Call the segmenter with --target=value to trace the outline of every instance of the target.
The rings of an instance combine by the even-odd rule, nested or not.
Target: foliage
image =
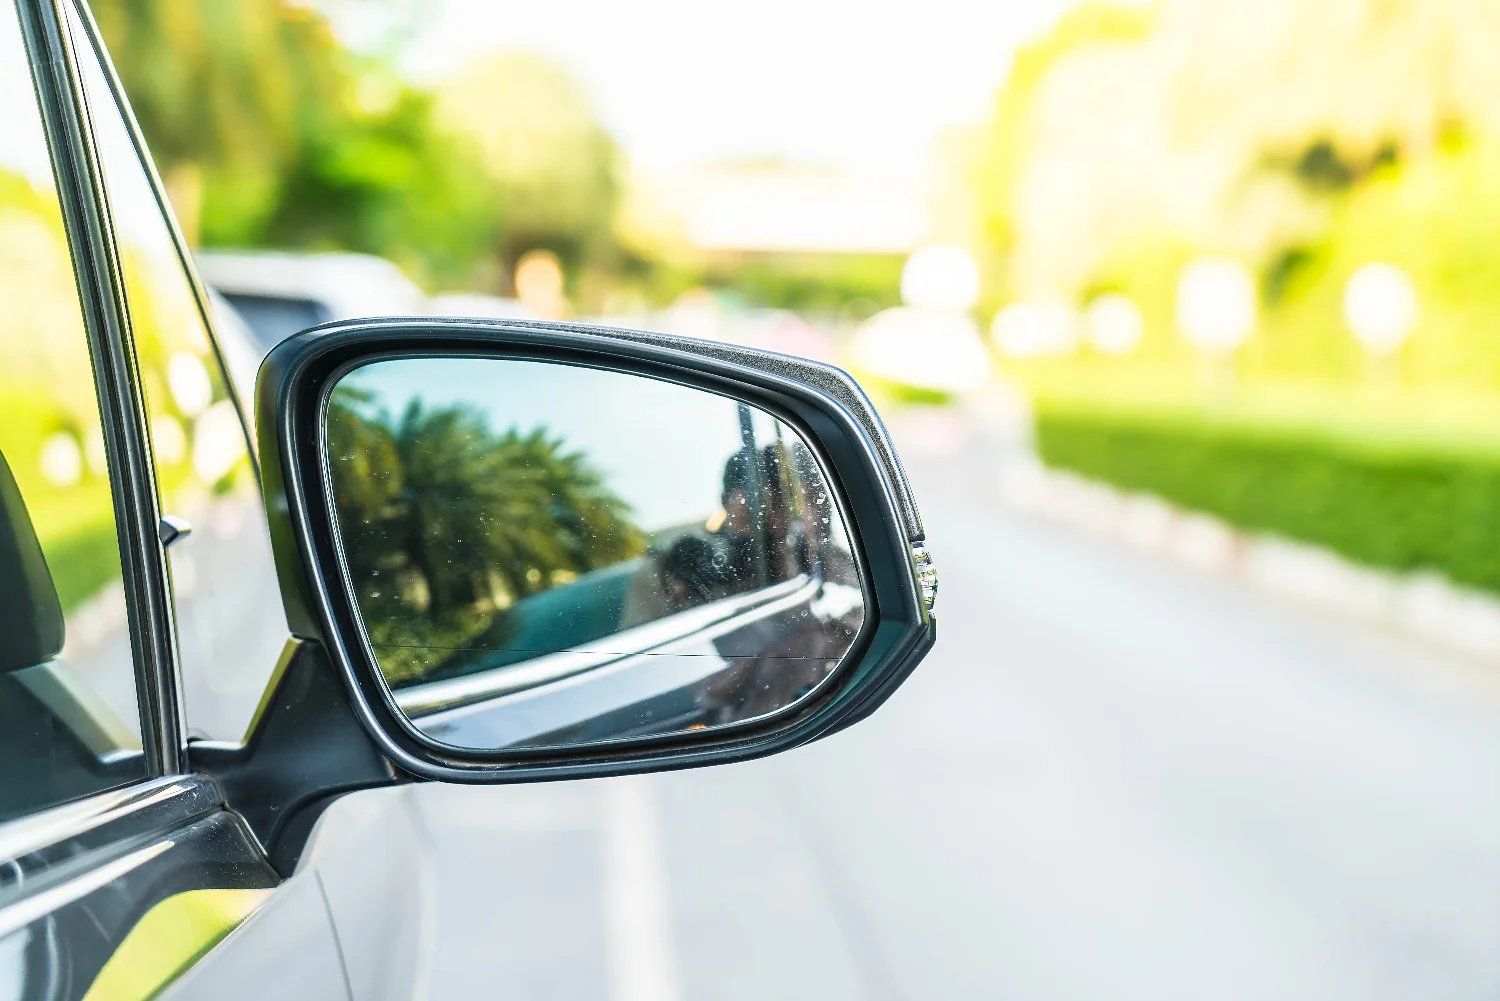
[[[1492,542],[1500,532],[1500,449],[1492,443],[1439,443],[1413,436],[1329,431],[1315,425],[1246,420],[1232,414],[1042,407],[1036,415],[1035,435],[1038,452],[1048,464],[1100,479],[1128,490],[1153,493],[1181,505],[1214,515],[1248,530],[1270,532],[1332,549],[1354,559],[1400,571],[1431,569],[1473,586],[1500,592],[1500,556]]]
[[[1419,324],[1394,364],[1407,387],[1436,386],[1472,392],[1491,392],[1500,387],[1500,356],[1492,333],[1500,311],[1500,260],[1493,251],[1500,243],[1500,136],[1458,139],[1424,157],[1374,172],[1334,203],[1324,237],[1283,252],[1282,261],[1290,261],[1281,298],[1268,306],[1263,332],[1245,351],[1246,370],[1251,376],[1301,373],[1327,381],[1357,382],[1365,375],[1363,354],[1345,328],[1340,300],[1346,283],[1358,267],[1372,260],[1396,264],[1410,276],[1422,297]]]
[[[68,614],[110,584],[119,582],[122,575],[119,546],[115,525],[108,505],[108,495],[101,492],[101,502],[92,512],[96,517],[73,525],[67,533],[43,542],[45,556],[62,609]]]
[[[1491,251],[1500,235],[1500,66],[1489,54],[1500,41],[1500,6],[1467,0],[1212,0],[1145,8],[1086,3],[1065,14],[1051,34],[1021,51],[996,104],[975,186],[988,253],[1002,263],[989,301],[1059,299],[1081,307],[1100,292],[1117,290],[1135,301],[1145,320],[1144,338],[1127,358],[1098,359],[1085,350],[1070,358],[1014,363],[1024,382],[1053,381],[1063,368],[1090,380],[1089,367],[1107,362],[1121,388],[1172,367],[1191,385],[1199,359],[1176,328],[1173,308],[1177,279],[1185,262],[1204,255],[1233,257],[1257,273],[1261,293],[1258,326],[1233,363],[1242,389],[1287,380],[1315,381],[1339,390],[1368,381],[1372,367],[1346,328],[1341,305],[1346,282],[1361,265],[1376,261],[1396,264],[1414,280],[1421,316],[1407,344],[1378,376],[1408,390],[1489,393],[1500,387],[1500,355],[1491,332],[1500,308],[1500,279]]]
[[[154,155],[164,169],[189,162],[226,175],[216,181],[269,189],[295,140],[298,93],[310,82],[295,70],[307,70],[326,60],[334,45],[323,23],[305,10],[273,3],[232,0],[93,0],[91,7]]]
[[[1500,40],[1500,12],[1492,5],[1463,0],[1216,0],[1141,10],[1087,3],[1065,15],[1051,35],[1022,51],[996,105],[978,186],[988,234],[1010,263],[1010,278],[1018,295],[1078,295],[1096,275],[1102,260],[1145,237],[1170,236],[1205,252],[1234,253],[1260,263],[1324,230],[1326,202],[1385,167],[1429,156],[1454,134],[1484,135],[1500,130],[1500,70],[1489,54]]]
[[[499,258],[507,274],[524,251],[540,247],[556,253],[570,272],[604,263],[615,253],[614,220],[620,195],[622,158],[612,138],[597,122],[582,91],[561,67],[532,52],[501,52],[472,64],[445,84],[438,97],[438,113],[446,129],[474,140],[483,170],[500,191],[507,211]]]
[[[566,451],[565,443],[543,430],[492,432],[483,413],[470,407],[427,408],[415,400],[396,416],[377,408],[356,390],[339,389],[329,409],[328,432],[341,534],[363,613],[386,674],[393,682],[431,673],[455,649],[484,632],[517,600],[644,551],[644,536],[631,522],[628,506],[610,490],[583,453]]]
[[[274,245],[361,251],[387,256],[432,280],[465,281],[491,249],[504,209],[498,192],[487,182],[470,145],[437,129],[430,97],[401,83],[381,64],[357,58],[339,46],[322,15],[284,0],[93,0],[92,7],[143,131],[172,194],[180,220],[207,245]]]
[[[1046,112],[1037,106],[1038,92],[1052,71],[1077,54],[1103,47],[1135,43],[1148,36],[1152,14],[1147,8],[1104,2],[1089,2],[1068,10],[1050,33],[1018,50],[1006,84],[997,97],[992,122],[984,137],[976,191],[982,229],[992,245],[1003,253],[1012,250],[1017,238],[1013,225],[1017,188],[1033,154],[1037,131],[1045,126],[1038,119]]]
[[[431,282],[462,285],[481,275],[504,225],[504,197],[486,179],[470,144],[435,128],[431,96],[391,83],[397,95],[389,108],[378,114],[348,115],[334,107],[308,108],[305,135],[281,182],[281,197],[255,241],[280,246],[340,248],[385,256]]]
[[[705,284],[734,291],[751,305],[829,314],[851,307],[862,308],[866,315],[900,303],[900,276],[904,258],[900,255],[870,254],[852,255],[759,255],[711,265],[706,269]]]

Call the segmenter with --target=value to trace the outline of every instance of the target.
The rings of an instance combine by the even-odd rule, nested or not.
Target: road
[[[760,762],[634,779],[492,789],[420,788],[416,794],[437,847],[441,924],[432,997],[633,1001],[1032,999],[1406,999],[1476,1001],[1500,995],[1500,670],[1452,660],[1385,635],[1005,509],[995,476],[1006,444],[969,419],[942,417],[895,422],[941,572],[938,649],[876,717],[828,741]]]

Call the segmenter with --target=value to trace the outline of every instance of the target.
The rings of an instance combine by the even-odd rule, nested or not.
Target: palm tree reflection
[[[379,407],[369,394],[343,386],[335,391],[328,414],[328,436],[339,525],[358,602],[383,672],[394,686],[456,674],[475,650],[493,650],[520,626],[508,613],[518,601],[643,554],[646,539],[631,519],[630,506],[610,489],[588,459],[542,429],[495,433],[480,408],[462,405],[430,407],[415,399],[397,416]],[[573,614],[555,624],[571,631],[592,631]],[[551,637],[566,646],[566,635]]]

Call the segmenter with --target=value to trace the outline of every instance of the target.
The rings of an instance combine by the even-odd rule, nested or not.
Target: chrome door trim
[[[173,847],[176,843],[169,839],[163,839],[144,848],[138,849],[66,881],[24,898],[18,902],[0,910],[0,937],[6,936],[71,904],[119,879]]]
[[[218,788],[199,775],[175,775],[101,793],[0,824],[0,867],[23,863],[28,857],[84,839],[95,844],[116,840],[135,832],[119,828],[163,831],[224,807]],[[0,891],[1,910],[11,892]]]
[[[22,996],[74,1001],[88,996],[102,972],[150,912],[165,900],[195,891],[250,890],[270,892],[282,881],[263,856],[245,822],[225,808],[217,784],[198,775],[175,775],[96,795],[0,824],[0,939],[18,935],[27,957],[20,973]]]

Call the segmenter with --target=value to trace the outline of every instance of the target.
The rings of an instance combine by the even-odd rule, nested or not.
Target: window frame
[[[16,0],[16,9],[52,167],[94,372],[115,514],[141,724],[146,782],[188,771],[182,702],[168,565],[160,537],[160,513],[141,383],[131,340],[128,307],[105,186],[73,40],[59,0]],[[92,38],[82,56],[100,58],[97,42]],[[79,13],[88,33],[98,37],[86,9]],[[113,88],[118,86],[108,60],[101,60]],[[203,296],[195,284],[194,292],[202,312]],[[134,120],[127,117],[128,124],[139,146]],[[160,199],[159,180],[149,173]],[[173,222],[173,239],[181,240]]]
[[[218,379],[235,412],[250,468],[261,533],[266,531],[263,488],[253,418],[254,401],[241,392],[218,334],[215,308],[207,285],[203,282],[122,83],[86,0],[37,0],[54,5],[80,60],[94,59],[100,78],[91,77],[92,69],[78,61],[73,67],[92,143],[106,129],[121,125],[150,194],[151,204],[166,233],[178,272],[191,294],[194,315],[209,346],[212,361],[202,360],[218,367]],[[108,236],[119,279],[123,323],[120,340],[131,364],[137,395],[136,422],[152,474],[147,488],[158,517],[169,512],[172,505],[157,483],[149,403],[144,394],[145,383],[135,333],[131,294],[124,275],[122,231],[113,222],[110,177],[95,145],[99,203],[105,208]],[[169,556],[159,545],[166,583],[165,630],[171,634],[176,706],[177,746],[184,758],[179,772],[192,770],[187,755],[188,743],[201,738],[191,737],[189,705],[192,672],[204,669],[198,658],[185,654]],[[256,694],[259,701],[268,697],[282,650],[266,659],[265,689]],[[275,639],[282,646],[291,636],[280,616]],[[248,739],[248,730],[225,738],[237,743]],[[267,577],[279,598],[279,577]],[[105,92],[96,92],[101,77]],[[116,116],[106,126],[103,116]],[[257,362],[264,351],[257,348]],[[271,569],[270,563],[255,570]]]
[[[243,399],[229,374],[230,366],[220,346],[207,287],[198,274],[191,251],[165,192],[165,186],[148,151],[148,146],[89,7],[84,0],[59,0],[60,4],[72,4],[87,37],[78,41],[87,43],[109,88],[113,108],[120,116],[152,193],[158,212],[166,227],[183,275],[189,286],[213,355],[221,370],[226,391],[240,418],[242,429],[251,428],[254,401]],[[260,490],[258,455],[254,441],[246,442],[257,485]],[[88,115],[91,137],[93,122],[91,108]],[[106,205],[108,192],[101,189]],[[111,223],[110,234],[113,243],[114,230]],[[128,322],[128,297],[125,304]]]

